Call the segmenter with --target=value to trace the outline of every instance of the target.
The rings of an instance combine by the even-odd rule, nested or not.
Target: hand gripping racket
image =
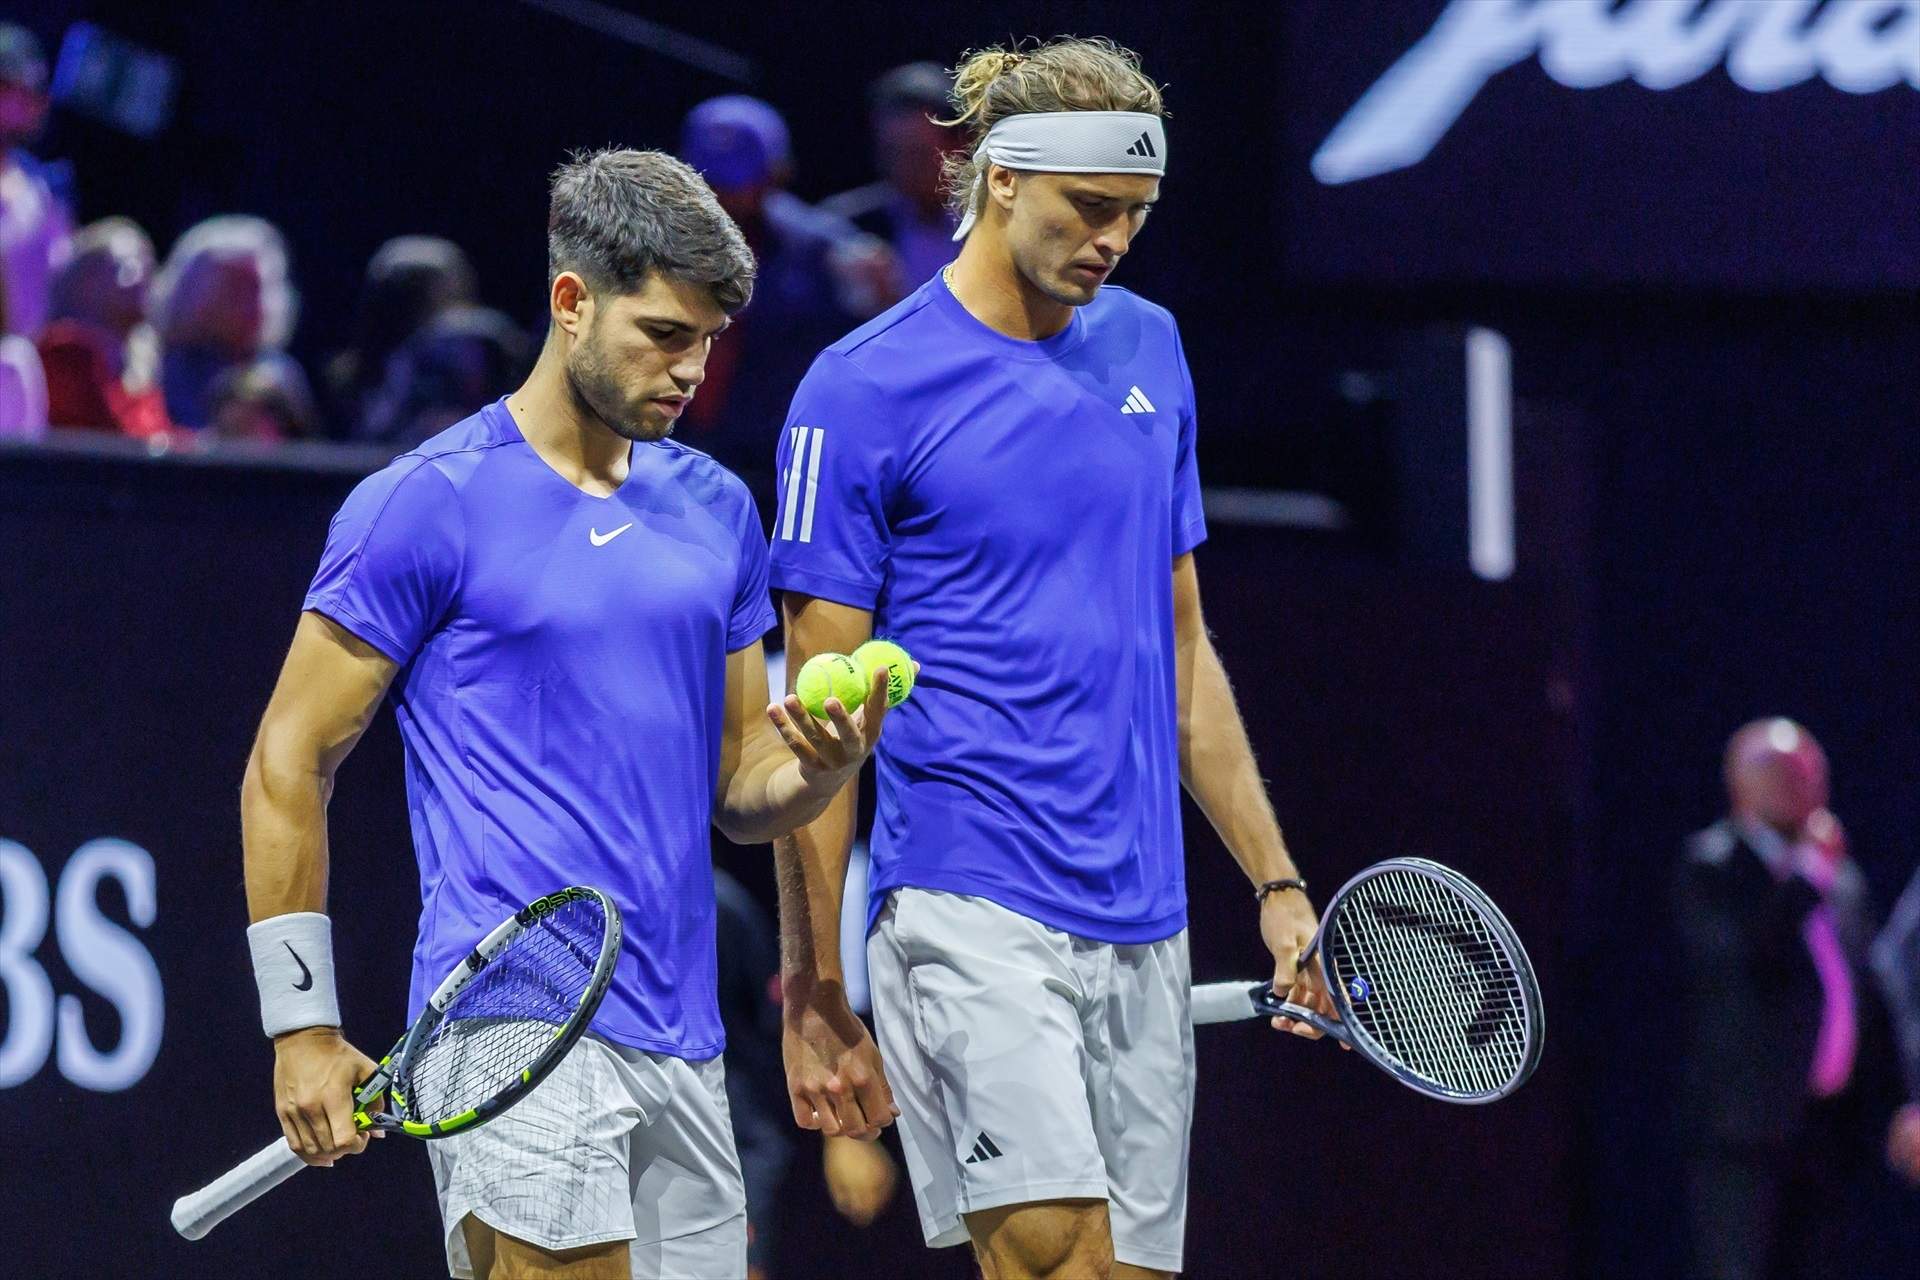
[[[1540,1061],[1544,1032],[1543,1002],[1532,966],[1510,923],[1485,894],[1458,872],[1422,858],[1394,858],[1366,868],[1342,886],[1327,905],[1318,931],[1299,961],[1321,963],[1338,1020],[1281,1000],[1265,981],[1197,985],[1192,992],[1192,1021],[1198,1024],[1277,1016],[1307,1023],[1340,1040],[1401,1083],[1429,1097],[1452,1103],[1483,1104],[1505,1097],[1525,1082]]]
[[[612,977],[622,933],[618,907],[597,889],[570,887],[534,901],[495,928],[456,967],[429,999],[426,1008],[355,1094],[357,1125],[431,1140],[461,1132],[502,1113],[538,1085],[578,1041],[599,1006]],[[177,1200],[170,1220],[179,1234],[195,1240],[306,1166],[282,1138],[204,1188]],[[372,1110],[383,1094],[390,1099],[388,1110]]]

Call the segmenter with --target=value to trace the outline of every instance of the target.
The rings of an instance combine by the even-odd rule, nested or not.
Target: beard
[[[633,400],[625,393],[604,352],[594,340],[591,332],[577,345],[566,363],[567,379],[575,398],[616,434],[630,441],[648,443],[663,439],[671,433],[674,423],[671,418],[659,418],[649,413],[646,400]]]

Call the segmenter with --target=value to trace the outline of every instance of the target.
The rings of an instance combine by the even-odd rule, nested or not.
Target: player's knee
[[[1090,1200],[1026,1205],[968,1215],[968,1222],[985,1280],[1109,1280],[1114,1260],[1106,1201]]]

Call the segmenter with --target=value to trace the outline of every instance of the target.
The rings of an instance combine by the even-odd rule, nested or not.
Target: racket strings
[[[1378,938],[1411,967],[1405,967],[1407,989],[1416,995],[1411,1016],[1400,1019],[1404,1033],[1397,1045],[1405,1054],[1407,1065],[1456,1089],[1480,1092],[1499,1088],[1502,1078],[1497,1061],[1482,1052],[1498,1038],[1498,1030],[1510,1009],[1501,954],[1476,917],[1463,911],[1438,887],[1429,882],[1412,886],[1414,903],[1390,899],[1370,904]]]
[[[1361,1030],[1391,1058],[1426,1081],[1462,1094],[1493,1094],[1508,1086],[1522,1071],[1527,1057],[1527,996],[1517,964],[1475,903],[1439,880],[1411,872],[1393,870],[1356,885],[1324,944],[1331,978],[1349,989],[1351,1014]]]
[[[400,1086],[408,1118],[426,1122],[447,1119],[475,1108],[513,1085],[547,1052],[589,991],[608,926],[604,909],[596,898],[581,898],[565,903],[518,932],[454,998],[423,1042],[409,1054]]]
[[[1481,1052],[1498,1039],[1498,1029],[1512,1008],[1511,996],[1490,939],[1449,909],[1445,898],[1417,892],[1418,906],[1398,901],[1375,902],[1371,913],[1377,925],[1376,937],[1403,962],[1405,988],[1416,997],[1409,1009],[1390,999],[1388,1011],[1400,1014],[1398,1046],[1411,1066],[1458,1089],[1495,1088],[1499,1084],[1497,1063]]]

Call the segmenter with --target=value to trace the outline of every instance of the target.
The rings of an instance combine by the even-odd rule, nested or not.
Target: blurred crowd
[[[307,368],[287,350],[300,313],[296,269],[283,232],[262,217],[225,213],[184,228],[162,257],[149,231],[122,216],[81,223],[64,174],[31,151],[50,111],[47,59],[33,34],[0,23],[0,437],[38,437],[51,428],[93,430],[180,446],[206,440],[334,440],[406,449],[518,386],[537,354],[547,317],[513,316],[485,305],[475,268],[458,243],[433,235],[401,235],[380,246],[366,266],[345,348]],[[812,205],[793,194],[794,159],[787,125],[775,106],[744,94],[699,103],[683,120],[678,153],[706,176],[761,261],[755,298],[712,354],[706,381],[677,434],[749,476],[769,466],[788,397],[814,353],[909,292],[952,258],[954,225],[940,198],[940,167],[958,132],[933,120],[948,111],[949,75],[934,63],[895,68],[873,83],[870,100],[876,181]]]

